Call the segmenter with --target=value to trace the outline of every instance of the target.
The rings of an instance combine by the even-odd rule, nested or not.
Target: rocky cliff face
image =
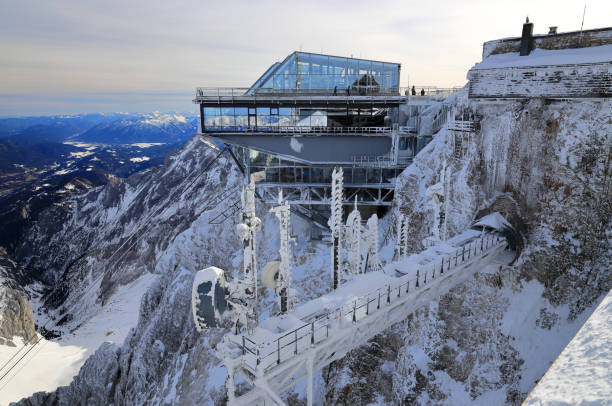
[[[452,177],[446,221],[450,235],[465,228],[476,215],[494,211],[501,211],[523,235],[525,240],[521,256],[513,267],[504,266],[494,272],[482,272],[419,312],[330,367],[326,398],[329,404],[367,404],[373,402],[393,404],[520,404],[604,294],[611,289],[610,164],[612,151],[610,102],[542,102],[470,105],[460,94],[456,104],[471,108],[481,119],[481,130],[471,143],[468,153],[458,159],[453,158],[451,133],[442,133],[421,153],[413,165],[404,172],[396,190],[395,218],[405,214],[410,220],[413,251],[421,250],[421,242],[440,223],[434,217],[425,190],[439,181],[444,162],[451,167]]]

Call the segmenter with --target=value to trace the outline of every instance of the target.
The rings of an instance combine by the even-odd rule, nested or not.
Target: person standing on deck
[[[416,90],[414,85],[413,84],[411,91],[412,96],[416,96]]]
[[[420,93],[421,96],[424,96],[425,94],[425,92],[423,88],[422,89]]]

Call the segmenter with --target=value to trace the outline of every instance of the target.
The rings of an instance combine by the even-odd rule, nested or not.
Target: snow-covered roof
[[[518,52],[490,55],[481,62],[475,65],[472,69],[476,70],[500,68],[563,65],[612,62],[612,45],[601,45],[603,46],[580,48],[576,48],[557,50],[536,49],[526,56],[520,56]]]

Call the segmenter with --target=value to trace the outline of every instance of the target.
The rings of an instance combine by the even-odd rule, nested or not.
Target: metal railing
[[[470,241],[452,254],[442,257],[441,260],[418,269],[416,278],[399,277],[397,283],[390,283],[359,297],[335,310],[319,316],[314,320],[288,332],[269,342],[263,342],[259,343],[243,335],[233,337],[242,341],[235,343],[242,347],[243,366],[255,374],[258,368],[269,369],[296,356],[329,337],[330,331],[346,322],[355,323],[380,310],[382,306],[389,305],[408,299],[408,295],[421,290],[428,286],[432,281],[453,273],[457,268],[473,259],[479,255],[483,255],[494,248],[499,247],[503,239],[497,234],[486,234],[481,238]]]
[[[196,98],[217,97],[252,97],[263,96],[267,97],[274,96],[318,95],[335,96],[375,96],[382,95],[393,96],[408,95],[408,88],[398,87],[394,87],[384,88],[372,86],[352,86],[348,88],[287,88],[283,89],[269,88],[259,88],[255,89],[245,88],[219,87],[196,87]]]
[[[314,133],[318,134],[322,133],[329,134],[345,134],[349,135],[356,134],[390,134],[393,128],[387,127],[340,127],[318,126],[239,126],[231,125],[223,126],[215,125],[205,126],[205,132],[232,132],[255,133],[268,133],[291,134],[303,134]]]
[[[456,120],[454,120],[449,123],[449,125],[448,129],[450,130],[466,132],[474,132],[478,130],[478,122],[474,121]]]
[[[404,93],[413,97],[422,97],[420,96],[439,98],[445,98],[459,91],[464,87],[458,86],[446,88],[441,88],[434,86],[420,86],[414,85],[415,95],[412,94],[412,87],[404,89],[408,89],[408,93]]]

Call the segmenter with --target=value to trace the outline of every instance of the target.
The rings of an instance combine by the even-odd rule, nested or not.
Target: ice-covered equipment
[[[199,332],[210,328],[222,327],[224,321],[230,312],[228,306],[229,288],[222,269],[215,267],[208,267],[208,268],[198,271],[195,276],[192,288],[192,311],[196,327]]]
[[[278,277],[280,269],[280,261],[271,261],[265,265],[261,272],[261,281],[264,286],[269,289],[274,290],[278,287]]]

